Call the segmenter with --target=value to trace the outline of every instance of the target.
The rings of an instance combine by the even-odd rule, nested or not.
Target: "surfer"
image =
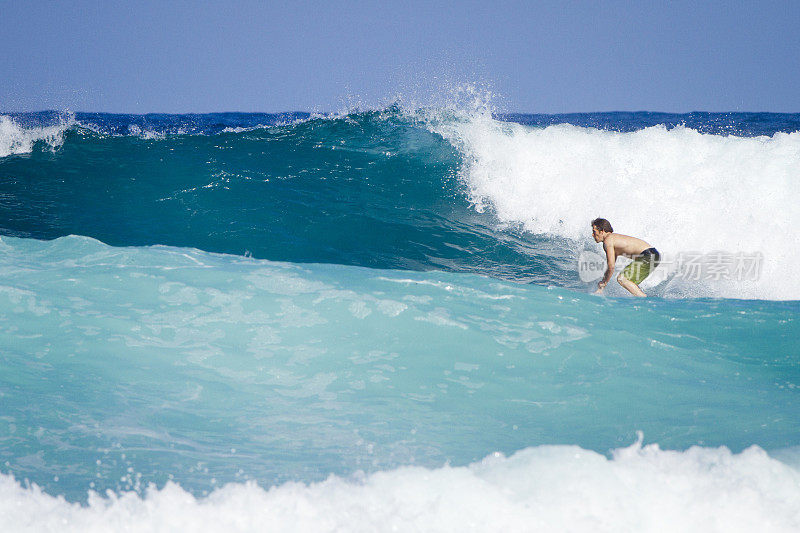
[[[607,258],[607,266],[604,277],[598,283],[597,295],[602,292],[614,273],[617,256],[623,255],[634,259],[616,279],[621,285],[635,296],[646,297],[646,295],[638,286],[660,262],[660,253],[643,240],[630,236],[614,233],[609,221],[602,218],[596,218],[591,222],[592,232],[595,242],[602,242]]]

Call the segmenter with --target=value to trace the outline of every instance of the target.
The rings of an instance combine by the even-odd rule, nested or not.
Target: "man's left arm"
[[[603,279],[598,284],[598,292],[602,292],[602,291],[610,280],[614,273],[615,269],[616,256],[613,242],[607,242],[611,239],[608,239],[602,243],[607,257],[607,268]]]

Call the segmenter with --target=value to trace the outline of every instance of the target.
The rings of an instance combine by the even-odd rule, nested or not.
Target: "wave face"
[[[536,254],[535,245],[543,239],[497,232],[493,218],[472,211],[457,178],[461,158],[449,143],[396,109],[330,119],[313,119],[287,124],[284,116],[255,116],[241,122],[186,124],[159,126],[122,118],[68,129],[64,146],[55,151],[34,151],[26,157],[0,160],[0,173],[11,178],[4,183],[4,193],[15,200],[4,206],[4,234],[44,239],[73,234],[91,236],[114,246],[164,244],[292,262],[318,262],[416,270],[435,269],[484,273],[501,277],[545,283],[574,276],[574,267],[564,254]],[[191,134],[166,134],[162,131],[195,131]],[[98,117],[80,117],[84,122]]]
[[[409,111],[396,107],[341,116],[220,114],[174,116],[35,113],[0,116],[0,530],[212,529],[259,530],[267,522],[282,530],[503,530],[658,530],[679,515],[681,530],[798,530],[799,409],[800,282],[794,272],[800,253],[791,232],[798,223],[799,115],[621,114],[495,116],[484,110],[425,109]],[[640,300],[589,295],[576,258],[599,247],[588,238],[588,223],[595,216],[609,217],[618,231],[644,237],[663,252],[665,261],[643,285],[655,298]],[[688,279],[675,259],[690,251],[712,257],[757,253],[761,269],[748,279]]]

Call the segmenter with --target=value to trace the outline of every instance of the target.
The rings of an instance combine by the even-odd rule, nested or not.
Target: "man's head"
[[[607,219],[601,218],[595,218],[591,223],[593,237],[596,242],[602,242],[607,234],[613,233],[613,229],[610,223]]]

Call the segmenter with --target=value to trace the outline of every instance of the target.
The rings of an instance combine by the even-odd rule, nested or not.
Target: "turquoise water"
[[[777,126],[797,118],[778,116],[774,132],[727,133],[667,125],[625,128],[615,131],[571,124],[517,124],[490,117],[412,114],[393,109],[343,117],[243,116],[222,124],[208,116],[163,118],[160,131],[142,128],[145,117],[93,116],[35,125],[4,118],[6,152],[0,163],[0,492],[10,506],[53,509],[52,521],[70,515],[87,530],[112,527],[108,513],[129,513],[134,523],[150,515],[134,502],[163,505],[152,517],[196,515],[177,501],[219,506],[216,515],[257,525],[261,516],[239,510],[248,498],[288,516],[303,502],[345,529],[370,530],[369,524],[325,515],[327,507],[350,509],[336,494],[389,507],[383,520],[407,523],[386,494],[405,490],[443,499],[437,488],[486,502],[487,482],[525,503],[523,515],[560,493],[557,508],[585,488],[597,506],[619,486],[636,493],[618,496],[646,516],[659,497],[681,509],[716,500],[727,502],[739,525],[771,516],[786,530],[800,523],[797,448],[800,444],[799,283],[784,268],[800,257],[789,233],[765,233],[760,246],[731,227],[727,209],[742,207],[756,229],[789,227],[796,222],[800,137]],[[667,256],[685,250],[763,252],[763,270],[748,284],[706,279],[691,283],[666,266],[644,286],[654,298],[635,300],[614,286],[601,298],[577,274],[577,253],[596,249],[584,228],[603,206],[616,223],[644,230]],[[665,175],[684,173],[686,162],[666,163],[679,147],[694,149],[696,175],[652,184],[662,223],[705,213],[703,223],[666,233],[640,210],[622,210],[592,187],[598,171],[612,193],[660,164]],[[753,196],[724,185],[736,166],[742,180],[757,179],[765,190]],[[736,158],[742,153],[764,163],[757,178]],[[126,504],[87,495],[108,490],[116,497],[134,492]],[[46,499],[58,495],[92,508],[75,508]],[[686,192],[703,175],[702,199]],[[409,501],[400,508],[428,516]],[[769,218],[777,201],[785,212]],[[598,203],[588,215],[584,200]],[[564,154],[584,153],[580,162]]]
[[[329,475],[415,464],[430,467],[444,463],[467,464],[496,451],[508,453],[533,445],[567,443],[602,452],[634,442],[636,429],[665,448],[682,449],[697,444],[740,450],[754,443],[768,450],[797,445],[798,363],[791,355],[800,333],[797,302],[606,300],[561,289],[508,283],[479,276],[380,270],[334,265],[278,263],[176,248],[113,248],[80,236],[47,241],[3,239],[2,370],[6,416],[1,459],[11,471],[52,491],[78,497],[89,487],[119,490],[140,483],[180,480],[181,486],[203,492],[222,482],[253,478],[273,485],[291,479],[319,480]]]

